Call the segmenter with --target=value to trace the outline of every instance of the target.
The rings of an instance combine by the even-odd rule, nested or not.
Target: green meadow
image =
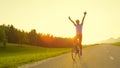
[[[114,43],[113,45],[120,46],[120,42],[116,42],[118,43]]]
[[[2,48],[0,43],[0,68],[15,68],[19,66],[33,62],[39,61],[44,59],[56,56],[67,52],[69,52],[72,50],[69,48],[45,48],[37,46],[23,45],[21,46],[23,47],[19,47],[18,44],[12,44],[8,43],[6,48]]]

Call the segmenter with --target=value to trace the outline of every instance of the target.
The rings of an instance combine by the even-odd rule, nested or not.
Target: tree
[[[18,30],[16,28],[15,29],[13,25],[10,26],[9,25],[6,33],[8,38],[8,42],[11,43],[19,43],[19,41]]]
[[[19,42],[18,42],[22,47],[22,44],[27,44],[28,42],[28,38],[27,33],[26,33],[23,31],[19,31],[21,30],[17,31],[18,39]]]
[[[39,40],[40,42],[39,38],[39,34],[38,36],[35,29],[33,29],[32,31],[31,29],[31,33],[30,31],[28,35],[29,41],[29,43],[33,45],[39,45]]]
[[[4,25],[1,25],[0,28],[0,42],[4,43],[3,44],[3,47],[6,48],[7,38],[6,39],[5,29]]]

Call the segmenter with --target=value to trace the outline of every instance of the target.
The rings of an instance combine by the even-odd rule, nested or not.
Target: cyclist
[[[82,41],[82,28],[84,20],[85,17],[87,13],[85,11],[84,14],[81,24],[79,20],[76,20],[76,24],[70,17],[71,16],[68,17],[69,19],[74,25],[76,29],[76,35],[74,39],[74,43],[75,41],[75,40],[79,39],[79,44],[80,52],[80,56],[82,56],[82,43],[81,45]]]

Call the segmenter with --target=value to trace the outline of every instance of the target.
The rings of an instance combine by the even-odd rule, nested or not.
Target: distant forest
[[[26,32],[26,31],[15,28],[13,25],[6,25],[2,24],[4,25],[0,25],[0,46],[2,43],[3,47],[7,47],[7,43],[15,43],[19,45],[17,46],[22,46],[22,44],[27,44],[35,46],[48,47],[71,47],[72,45],[72,38],[66,38],[58,37],[54,37],[54,36],[49,34],[37,33],[35,29],[33,29],[29,32]]]

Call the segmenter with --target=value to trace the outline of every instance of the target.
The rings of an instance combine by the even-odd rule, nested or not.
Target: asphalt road
[[[73,61],[71,57],[71,53],[69,53],[59,56],[45,60],[32,64],[27,65],[21,68],[120,68],[120,46],[114,46],[106,44],[107,45],[99,45],[88,47],[83,49],[83,56],[79,59],[78,57],[76,61]]]

